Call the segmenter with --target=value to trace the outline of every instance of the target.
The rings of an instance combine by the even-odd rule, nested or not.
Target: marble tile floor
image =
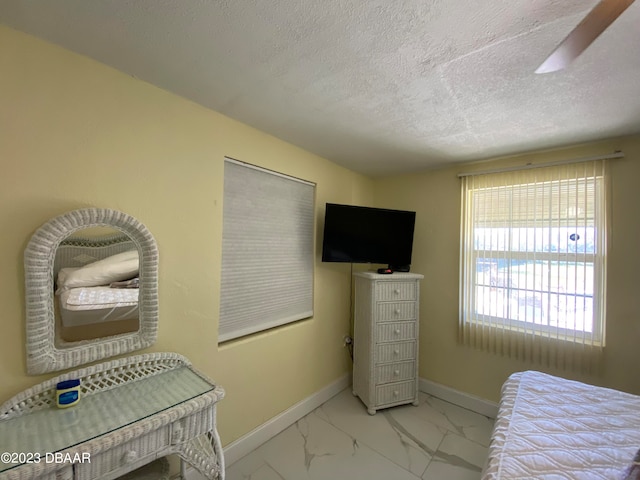
[[[364,406],[348,388],[255,450],[226,469],[226,480],[344,480],[357,479],[380,480],[478,480],[487,455],[493,420],[431,396],[421,393],[419,406],[406,405],[379,411],[373,416],[368,415]]]

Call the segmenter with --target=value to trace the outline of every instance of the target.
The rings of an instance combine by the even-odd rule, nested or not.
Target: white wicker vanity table
[[[0,461],[0,480],[44,479],[49,480],[107,480],[114,479],[166,455],[176,454],[185,462],[193,466],[208,479],[224,480],[224,460],[220,441],[216,428],[216,403],[224,397],[224,390],[196,371],[184,357],[169,353],[157,353],[131,357],[88,367],[53,378],[17,395],[0,407],[0,452],[14,452],[21,455]],[[76,405],[65,410],[55,407],[56,382],[77,378],[81,379],[81,401]]]

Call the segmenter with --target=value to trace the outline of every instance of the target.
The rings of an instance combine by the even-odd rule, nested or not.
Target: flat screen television
[[[416,212],[327,203],[324,228],[322,258],[322,262],[336,262],[388,264],[390,269],[398,271],[408,271],[411,261]]]

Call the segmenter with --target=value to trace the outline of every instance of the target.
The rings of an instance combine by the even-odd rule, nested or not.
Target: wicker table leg
[[[181,471],[184,478],[184,462],[188,463],[197,470],[209,480],[224,480],[225,476],[225,472],[224,459],[219,436],[215,430],[213,430],[188,441],[181,445],[178,454],[182,460]]]

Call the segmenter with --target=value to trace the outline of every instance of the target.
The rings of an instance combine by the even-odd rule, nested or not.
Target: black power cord
[[[354,289],[353,280],[353,263],[350,263],[350,274],[349,278],[350,290],[349,324],[349,335],[345,339],[345,345],[347,348],[352,361],[353,363],[354,323],[354,315],[355,315],[353,303],[353,293]]]

